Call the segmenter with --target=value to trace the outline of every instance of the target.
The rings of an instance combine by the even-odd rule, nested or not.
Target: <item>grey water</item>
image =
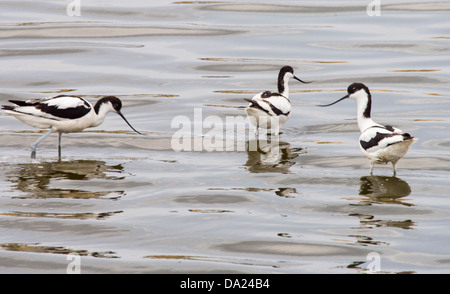
[[[8,104],[9,99],[33,99],[63,94],[83,96],[93,103],[102,96],[114,95],[122,99],[124,116],[143,136],[133,133],[120,117],[111,113],[101,126],[62,137],[62,157],[58,159],[56,133],[39,145],[35,159],[31,159],[29,146],[43,133],[2,112],[0,116],[0,273],[65,273],[71,270],[69,252],[79,256],[80,273],[432,273],[450,273],[450,125],[450,3],[430,1],[380,1],[381,6],[367,9],[372,1],[165,1],[103,1],[18,1],[0,2],[0,105]],[[371,177],[368,162],[359,149],[355,102],[348,100],[327,108],[315,107],[344,97],[348,84],[363,81],[372,91],[374,121],[395,126],[420,139],[399,163],[395,178],[390,166],[376,166]],[[290,64],[298,77],[311,83],[290,82],[292,117],[283,127],[278,141],[255,140],[245,117],[245,99],[265,90],[275,91],[278,69]],[[176,151],[174,138],[183,139],[189,148]]]

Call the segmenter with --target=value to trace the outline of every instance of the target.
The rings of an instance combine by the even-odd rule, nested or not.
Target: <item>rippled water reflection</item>
[[[376,251],[381,257],[381,273],[447,273],[450,267],[449,234],[449,123],[449,4],[430,1],[396,3],[383,1],[380,17],[369,17],[361,1],[341,3],[322,1],[305,5],[296,1],[267,2],[161,1],[82,1],[80,18],[66,15],[66,2],[18,1],[1,3],[4,18],[0,21],[1,105],[9,99],[37,98],[64,93],[83,96],[93,102],[105,95],[116,95],[124,102],[123,114],[145,136],[138,136],[129,131],[118,116],[111,115],[97,128],[63,136],[61,161],[57,156],[55,135],[40,144],[36,159],[30,159],[29,145],[42,133],[0,113],[0,273],[66,273],[69,252],[81,256],[81,273],[368,273],[368,255]],[[393,124],[421,139],[399,163],[397,177],[391,177],[391,168],[378,165],[369,177],[369,165],[357,146],[358,131],[353,103],[342,103],[326,110],[314,106],[338,99],[352,81],[368,84],[373,96],[373,117],[377,122]],[[280,141],[252,138],[247,124],[232,130],[201,128],[205,117],[244,117],[245,99],[263,90],[275,90],[277,69],[289,63],[299,77],[314,83],[291,85],[292,117],[282,130]],[[170,124],[177,115],[191,120],[193,133],[187,138],[198,141],[202,147],[223,146],[225,151],[173,151],[171,139],[178,130]],[[216,134],[233,136],[234,142],[210,140]],[[195,109],[202,109],[202,118],[195,120]]]
[[[113,166],[107,166],[105,162],[93,160],[72,160],[74,161],[60,162],[61,161],[18,164],[18,170],[13,170],[9,171],[6,177],[12,184],[13,188],[28,195],[24,198],[97,198],[106,197],[110,198],[109,194],[115,194],[114,198],[120,197],[125,191],[86,191],[81,189],[89,185],[84,183],[86,181],[95,181],[95,187],[98,189],[101,183],[98,179],[112,181],[125,179],[120,174],[124,168],[120,164]],[[51,183],[60,181],[66,182],[65,188],[57,188]],[[112,176],[117,173],[119,176]],[[74,186],[70,189],[68,186]],[[107,176],[110,172],[111,176]],[[104,186],[108,187],[108,183]]]

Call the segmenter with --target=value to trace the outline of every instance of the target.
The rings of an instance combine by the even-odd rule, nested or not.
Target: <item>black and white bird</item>
[[[357,103],[357,121],[361,133],[359,139],[360,148],[363,154],[369,159],[370,165],[370,174],[373,174],[373,170],[374,164],[383,164],[392,163],[394,176],[396,173],[396,164],[407,152],[412,144],[419,139],[412,137],[409,133],[405,133],[399,129],[389,125],[384,126],[374,122],[371,118],[371,95],[368,87],[361,83],[352,83],[347,90],[348,94],[333,103],[325,105],[317,105],[322,107],[332,105],[347,98],[355,99]]]
[[[285,66],[280,69],[278,77],[278,92],[265,91],[256,95],[251,99],[243,99],[251,103],[245,109],[250,122],[250,123],[256,127],[256,131],[258,132],[259,128],[270,130],[276,135],[278,135],[280,127],[289,119],[291,112],[291,104],[289,98],[289,80],[293,78],[303,83],[310,83],[301,80],[294,75],[294,69],[290,66]]]
[[[6,114],[13,116],[30,126],[42,129],[48,129],[50,130],[31,145],[32,157],[34,157],[37,145],[50,135],[54,131],[58,131],[58,154],[61,155],[61,139],[62,133],[66,133],[79,132],[87,128],[95,127],[101,124],[109,112],[114,112],[121,116],[125,121],[136,133],[141,134],[132,127],[121,112],[122,104],[120,99],[114,96],[109,96],[99,99],[94,107],[86,100],[77,96],[59,95],[54,97],[39,99],[32,99],[24,101],[20,100],[9,100],[13,105],[3,105],[2,108]]]

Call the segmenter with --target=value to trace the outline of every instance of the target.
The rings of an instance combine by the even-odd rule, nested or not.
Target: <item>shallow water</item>
[[[450,269],[450,200],[449,73],[450,67],[449,4],[430,1],[382,1],[381,16],[369,16],[360,1],[281,1],[276,4],[266,1],[200,1],[186,2],[133,0],[129,1],[81,1],[80,16],[69,16],[66,11],[69,1],[3,1],[0,34],[0,104],[7,104],[8,99],[38,98],[61,94],[80,95],[94,101],[104,95],[117,95],[124,103],[123,114],[144,136],[133,133],[118,115],[110,114],[103,124],[82,133],[63,135],[62,159],[57,159],[56,134],[39,145],[36,158],[31,160],[29,147],[42,133],[1,112],[0,116],[0,273],[65,273],[70,267],[69,253],[79,254],[81,273],[365,273],[374,271],[373,253],[378,254],[377,273],[448,273]],[[347,86],[354,81],[364,82],[373,92],[373,117],[377,122],[393,124],[420,139],[399,163],[397,177],[392,177],[391,166],[377,166],[370,177],[368,164],[358,148],[354,101],[345,101],[326,109],[314,106],[344,97]],[[304,85],[291,80],[292,117],[283,128],[279,143],[254,139],[244,118],[244,100],[263,90],[274,90],[278,69],[285,64],[293,66],[297,76],[312,83]],[[173,135],[184,136],[191,151],[174,151]]]

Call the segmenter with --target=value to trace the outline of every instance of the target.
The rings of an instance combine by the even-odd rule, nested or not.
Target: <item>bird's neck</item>
[[[111,111],[110,106],[109,108],[107,104],[103,104],[101,105],[95,109],[95,119],[92,124],[92,127],[95,127],[103,123],[105,119],[107,114]]]
[[[358,126],[360,130],[360,132],[362,132],[369,128],[369,127],[378,126],[380,125],[378,124],[371,119],[372,118],[368,118],[357,116]]]
[[[357,98],[357,116],[358,126],[361,132],[365,130],[370,127],[378,124],[373,121],[371,117],[371,100],[370,93],[369,95],[360,97]]]
[[[288,81],[289,83],[289,76],[288,78],[285,74],[284,76],[280,76],[278,80],[278,93],[282,95],[287,98],[289,98],[289,86]]]

